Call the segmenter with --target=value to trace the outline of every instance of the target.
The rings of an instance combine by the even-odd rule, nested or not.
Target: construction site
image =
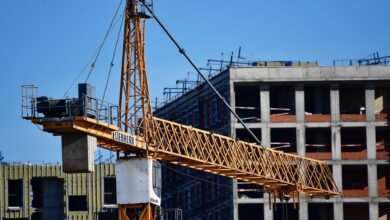
[[[390,220],[390,57],[376,52],[364,58],[335,60],[332,65],[322,66],[318,61],[262,60],[249,60],[244,58],[240,47],[236,57],[232,52],[229,59],[209,59],[205,68],[199,68],[158,16],[158,10],[153,9],[153,1],[137,0],[126,0],[120,3],[102,43],[95,54],[86,81],[76,79],[70,88],[77,82],[77,97],[52,98],[50,94],[41,94],[41,85],[21,84],[21,118],[26,126],[35,126],[47,135],[60,140],[61,161],[56,164],[5,161],[0,150],[0,220],[61,220],[65,219],[74,220],[262,220]],[[196,73],[196,79],[177,79],[175,86],[165,87],[162,92],[164,98],[152,102],[145,58],[145,44],[146,22],[155,22],[178,52]],[[87,81],[115,21],[120,25],[102,98],[97,97],[97,89]],[[120,79],[118,102],[108,102],[105,97],[111,75]],[[112,74],[116,52],[121,58],[120,73]],[[99,148],[111,153],[107,160],[103,160]]]
[[[230,104],[258,138],[262,140],[263,145],[294,154],[327,161],[337,185],[342,187],[343,197],[329,199],[309,198],[301,199],[300,210],[294,209],[292,202],[287,204],[288,219],[389,219],[390,204],[388,199],[390,190],[389,149],[389,137],[390,131],[388,124],[390,85],[390,67],[383,65],[356,65],[323,67],[314,62],[291,62],[291,66],[286,66],[286,62],[258,62],[250,66],[238,66],[234,63],[227,65],[224,71],[212,77],[211,81],[221,93],[228,97]],[[155,115],[171,120],[234,137],[244,141],[254,142],[253,138],[246,133],[242,126],[230,114],[203,83],[192,89],[185,90],[156,110]],[[223,194],[215,197],[227,203],[210,201],[219,205],[212,211],[223,219],[282,219],[282,212],[278,213],[269,208],[268,195],[263,193],[262,188],[245,182],[210,176],[209,179],[218,178],[218,182],[231,185],[231,189],[219,186],[218,190],[230,190],[231,194]],[[182,194],[198,190],[203,181],[181,179],[180,174],[167,170],[167,176],[164,175],[163,188],[170,188],[163,203],[174,207],[184,203]],[[203,205],[190,206],[185,209],[192,216],[204,215]],[[207,189],[201,188],[201,195],[207,197]],[[228,209],[230,218],[224,217]],[[178,88],[184,88],[179,83]]]

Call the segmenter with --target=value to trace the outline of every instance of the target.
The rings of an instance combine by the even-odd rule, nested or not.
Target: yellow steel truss
[[[140,133],[137,129],[139,127],[143,127],[145,132],[152,132],[152,128],[149,128],[147,124],[139,124],[141,119],[147,117],[152,117],[152,109],[149,94],[148,79],[146,69],[144,46],[144,41],[145,21],[147,17],[139,8],[140,6],[138,0],[126,0],[126,9],[124,30],[124,34],[121,77],[119,98],[118,125],[124,132],[129,132]]]
[[[157,219],[156,207],[154,205],[150,204],[130,204],[128,205],[118,205],[118,218],[121,220],[153,220]],[[128,216],[128,212],[127,211],[133,212],[133,216]]]
[[[332,174],[326,162],[312,159],[271,149],[265,149],[259,145],[242,141],[229,137],[205,131],[155,117],[142,123],[154,128],[153,141],[147,144],[142,136],[134,136],[137,145],[130,145],[114,140],[113,131],[120,131],[118,127],[94,119],[79,116],[67,121],[46,122],[41,119],[33,119],[34,123],[42,124],[45,131],[56,134],[60,134],[68,132],[81,132],[97,137],[98,145],[113,151],[137,153],[160,160],[209,172],[257,184],[264,185],[267,191],[281,193],[287,196],[295,192],[311,196],[327,196],[340,195],[340,192],[333,179]]]

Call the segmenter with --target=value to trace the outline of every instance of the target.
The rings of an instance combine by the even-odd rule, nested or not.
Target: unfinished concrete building
[[[104,220],[117,219],[115,164],[101,164],[95,165],[95,173],[64,174],[60,165],[42,165],[20,164],[0,164],[0,220],[16,219],[21,220],[63,219],[76,220]]]
[[[329,199],[321,198],[303,198],[299,210],[294,208],[292,203],[280,204],[275,207],[269,207],[268,195],[258,186],[183,168],[178,168],[171,165],[164,168],[163,183],[163,207],[181,208],[186,219],[210,219],[214,220],[231,219],[238,220],[261,219],[283,219],[285,215],[290,219],[311,220],[372,219],[390,219],[390,171],[389,166],[390,130],[388,122],[390,118],[390,66],[372,65],[323,67],[313,63],[258,62],[249,67],[231,67],[212,77],[211,81],[262,142],[264,146],[275,148],[291,153],[328,161],[338,186],[342,189],[344,196]],[[160,117],[196,127],[235,137],[247,141],[254,141],[205,84],[199,84],[158,108],[155,113]]]

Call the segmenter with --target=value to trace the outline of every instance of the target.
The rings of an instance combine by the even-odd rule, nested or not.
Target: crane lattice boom
[[[75,132],[82,132],[97,137],[98,145],[112,151],[145,154],[152,158],[217,174],[257,184],[264,185],[267,191],[288,194],[295,192],[311,196],[324,196],[341,195],[333,179],[332,174],[326,162],[270,149],[266,149],[254,143],[249,143],[225,136],[209,132],[155,117],[150,121],[143,122],[154,127],[153,143],[147,144],[143,136],[130,136],[135,142],[125,142],[115,137],[115,131],[127,136],[119,127],[86,117],[78,116],[68,121],[46,121],[42,119],[33,119],[34,123],[42,124],[45,131],[56,134]]]

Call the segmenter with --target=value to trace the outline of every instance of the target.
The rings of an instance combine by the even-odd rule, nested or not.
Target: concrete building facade
[[[183,219],[194,220],[201,220],[232,219],[233,213],[233,207],[232,180],[228,178],[169,164],[163,162],[162,171],[162,208],[179,208],[183,210]],[[155,113],[157,116],[206,130],[228,135],[230,134],[230,116],[223,105],[219,102],[215,96],[210,96],[210,91],[205,85],[201,85],[194,90],[189,91],[186,95],[173,102],[159,109]],[[226,97],[229,97],[229,88],[227,75],[222,74],[212,79],[218,91]],[[201,179],[205,181],[198,181]]]
[[[219,186],[221,179],[225,185],[230,183],[231,187],[223,187],[224,192],[231,193],[231,201],[223,204],[227,207],[232,206],[232,212],[227,216],[215,215],[208,218],[197,218],[195,208],[181,206],[182,203],[171,199],[177,197],[178,190],[183,186],[178,182],[175,186],[163,178],[164,193],[163,198],[163,205],[184,209],[182,214],[188,213],[188,219],[232,219],[236,220],[257,219],[284,219],[284,215],[291,219],[305,220],[310,219],[390,219],[390,171],[389,166],[390,128],[388,123],[390,119],[390,66],[365,66],[326,67],[302,64],[286,66],[261,64],[253,67],[232,67],[213,77],[211,81],[262,142],[263,146],[276,148],[288,152],[317,159],[326,160],[331,168],[336,183],[343,192],[343,196],[329,199],[302,197],[299,211],[292,203],[278,204],[274,207],[269,206],[267,194],[260,187],[242,182],[217,177],[212,184]],[[155,114],[160,117],[227,135],[231,135],[242,140],[254,141],[205,84],[201,84],[174,100],[157,109]],[[196,171],[180,168],[180,172],[174,174],[176,179],[184,178],[183,173],[193,177],[193,182],[187,183],[186,188],[199,185],[198,196],[202,205],[207,189],[201,186],[206,175]],[[203,209],[202,213],[206,216],[215,210]]]

